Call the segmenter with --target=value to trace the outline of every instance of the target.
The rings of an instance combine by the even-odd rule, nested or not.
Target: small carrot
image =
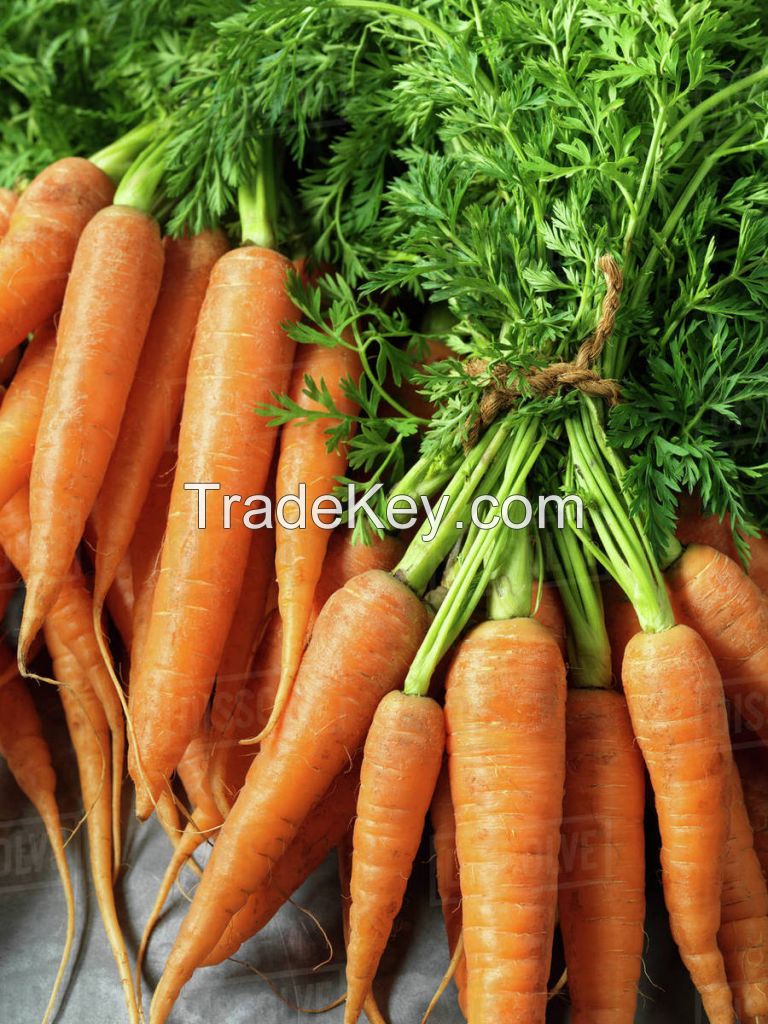
[[[574,1024],[630,1024],[635,1018],[644,939],[645,891],[644,832],[645,777],[642,757],[636,745],[624,696],[603,688],[569,690],[566,709],[566,775],[560,862],[559,911]]]
[[[310,513],[301,528],[276,525],[276,550],[275,563],[279,593],[278,601],[283,628],[283,652],[281,678],[273,710],[264,730],[266,736],[283,711],[302,655],[311,614],[313,597],[320,575],[330,536],[329,531],[316,523]],[[323,418],[304,421],[300,419],[288,423],[282,428],[276,480],[276,500],[305,491],[307,509],[312,511],[316,500],[332,491],[335,481],[346,471],[347,455],[344,446],[329,449],[328,431],[339,425],[337,419]],[[306,344],[299,347],[288,395],[300,408],[310,411],[322,411],[322,406],[306,395],[307,380],[324,387],[341,413],[348,416],[356,415],[360,407],[345,393],[345,384],[361,372],[360,360],[355,346],[329,347]]]
[[[49,840],[63,888],[67,909],[67,923],[64,948],[51,995],[43,1019],[43,1024],[47,1024],[51,1018],[73,945],[75,924],[75,907],[74,894],[61,831],[61,823],[55,794],[56,780],[49,749],[43,735],[42,724],[27,686],[20,678],[14,678],[0,688],[0,752],[20,788],[34,805],[40,815]]]
[[[29,480],[37,434],[51,371],[56,345],[56,333],[51,321],[38,329],[33,340],[26,349],[17,372],[4,398],[0,413],[0,508]]]
[[[223,934],[228,922],[262,883],[315,804],[361,745],[379,702],[386,693],[400,685],[427,629],[427,613],[418,598],[394,577],[374,569],[355,578],[328,600],[317,620],[286,710],[278,727],[254,758],[245,784],[220,833],[188,913],[182,925],[155,994],[150,1015],[151,1024],[165,1021],[182,987]]]
[[[272,868],[270,873],[249,897],[246,903],[227,925],[221,938],[200,966],[215,965],[234,955],[241,945],[260,931],[294,892],[324,861],[331,850],[340,843],[353,822],[359,781],[359,761],[351,767],[347,766],[331,784],[327,792],[310,812],[294,838]]]
[[[754,845],[752,830],[747,813],[738,772],[734,764],[732,771],[730,833],[725,853],[721,899],[721,919],[718,938],[739,1021],[768,1020],[768,892]]]
[[[114,205],[98,212],[84,229],[77,248],[59,322],[55,355],[36,443],[30,482],[31,545],[27,589],[19,640],[19,659],[23,666],[28,645],[41,626],[68,571],[102,483],[117,438],[120,423],[159,288],[164,254],[156,220],[133,206]]]
[[[18,201],[18,194],[13,190],[6,188],[0,188],[0,239],[2,239],[7,233],[13,211]]]
[[[179,456],[144,654],[133,672],[135,748],[132,744],[128,764],[137,787],[137,815],[145,818],[195,732],[209,698],[239,594],[248,555],[250,533],[236,507],[227,529],[222,495],[249,495],[264,490],[277,434],[254,409],[268,401],[272,392],[285,392],[295,344],[284,332],[283,324],[297,316],[285,288],[289,262],[273,250],[251,246],[227,252],[214,266],[201,312],[190,359],[179,441]],[[184,486],[186,482],[220,483],[220,489],[206,494],[207,528],[198,528],[196,496]]]
[[[82,232],[93,216],[113,200],[114,187],[108,176],[92,162],[79,158],[66,158],[52,164],[40,173],[25,190],[14,208],[5,237],[0,245],[0,356],[4,355],[58,311],[62,304],[68,276]]]
[[[701,635],[715,659],[735,717],[768,743],[768,603],[754,582],[749,579],[738,564],[712,547],[691,545],[666,574],[677,616]]]
[[[368,996],[395,917],[399,911],[424,827],[424,820],[433,796],[443,757],[445,742],[445,725],[441,706],[429,697],[394,692],[386,695],[377,708],[365,743],[354,833],[351,885],[350,932],[347,954],[347,997],[343,1024],[356,1024]]]
[[[447,938],[449,952],[452,958],[462,933],[461,891],[459,865],[456,847],[456,827],[454,810],[450,787],[449,770],[447,760],[441,771],[430,808],[435,854],[435,869],[438,893],[441,901],[442,914]],[[455,970],[454,979],[459,995],[459,1004],[466,1017],[466,957],[462,955]]]
[[[118,570],[118,566],[128,547],[160,459],[170,440],[181,410],[188,361],[195,329],[212,268],[227,248],[226,237],[219,231],[207,231],[191,238],[163,239],[164,263],[162,281],[123,416],[117,441],[93,508],[92,518],[97,536],[94,589],[94,603],[97,613]]]

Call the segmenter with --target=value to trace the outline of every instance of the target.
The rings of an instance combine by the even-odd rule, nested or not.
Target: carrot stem
[[[114,205],[130,206],[150,215],[156,199],[157,191],[165,169],[165,143],[162,142],[143,150],[126,171],[115,193]]]
[[[120,181],[132,164],[150,143],[157,132],[160,123],[156,120],[137,127],[91,156],[89,159],[116,183]]]
[[[275,248],[274,212],[274,161],[272,141],[266,137],[260,144],[261,154],[259,170],[252,183],[241,185],[238,190],[238,207],[241,226],[242,244],[269,248]]]
[[[498,571],[491,581],[488,593],[488,618],[496,620],[525,617],[531,613],[532,599],[532,551],[528,526],[515,529],[509,529],[508,536],[503,543],[505,552]]]

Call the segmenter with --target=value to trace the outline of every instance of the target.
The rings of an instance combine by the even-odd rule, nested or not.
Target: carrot
[[[44,1024],[51,1018],[70,955],[74,939],[75,917],[74,894],[61,833],[61,823],[55,795],[56,781],[49,748],[43,736],[42,725],[30,693],[23,681],[16,677],[0,688],[0,752],[20,788],[34,805],[40,815],[49,840],[63,888],[67,909],[67,923],[64,948],[51,995],[43,1019]]]
[[[0,414],[0,508],[29,480],[36,439],[56,347],[56,335],[52,322],[48,322],[39,329],[25,352],[18,370],[4,398]]]
[[[533,581],[532,588],[531,616],[551,631],[557,642],[562,654],[565,655],[567,643],[567,635],[565,617],[563,608],[556,585],[550,582],[545,582],[541,587],[541,597],[539,598],[539,585],[537,581]]]
[[[753,833],[754,847],[762,868],[764,877],[768,879],[768,754],[761,742],[757,741],[755,746],[734,746],[734,757],[739,773],[745,803]]]
[[[706,545],[712,547],[741,564],[738,552],[734,541],[729,517],[702,516],[700,500],[695,497],[686,496],[681,499],[676,530],[677,537],[683,545]],[[758,537],[745,537],[750,553],[748,574],[763,593],[768,593],[768,540],[762,532]]]
[[[756,585],[743,572],[738,564],[712,547],[691,545],[666,574],[678,618],[700,633],[715,659],[737,723],[743,723],[768,743],[768,603]]]
[[[442,762],[445,740],[445,729],[442,707],[430,698],[395,692],[386,695],[377,708],[365,744],[354,834],[351,885],[350,934],[347,959],[347,995],[344,1024],[356,1024],[369,993],[395,917],[399,911],[423,830],[425,817],[431,801]]]
[[[117,440],[92,515],[98,539],[95,564],[94,605],[99,608],[118,570],[118,566],[128,547],[160,459],[170,440],[181,410],[187,366],[195,328],[212,268],[227,248],[226,238],[220,231],[206,231],[195,237],[163,240],[164,266],[161,286],[126,406]]]
[[[718,934],[718,942],[722,952],[737,1014],[741,1021],[766,1020],[768,1016],[768,891],[755,850],[752,830],[747,813],[738,772],[734,764],[732,771],[732,790],[729,837],[725,853],[721,899],[721,922]]]
[[[65,158],[50,165],[30,183],[15,206],[7,232],[0,245],[0,356],[5,355],[61,308],[69,274],[81,234],[92,217],[111,202],[114,191],[112,181],[94,164],[81,158]]]
[[[612,673],[613,680],[616,685],[621,685],[623,660],[627,644],[632,637],[642,630],[634,607],[619,586],[612,581],[607,581],[602,584],[603,605],[606,629],[610,640]]]
[[[557,895],[557,869],[563,792],[565,741],[565,666],[552,632],[530,618],[486,622],[472,630],[459,646],[448,675],[446,697],[451,792],[453,796],[462,894],[463,932],[468,975],[467,1006],[469,1021],[544,1021]]]
[[[113,870],[110,812],[111,797],[108,771],[109,759],[109,728],[100,702],[90,687],[77,660],[59,634],[58,626],[49,620],[46,624],[46,641],[53,660],[55,675],[61,683],[59,691],[78,765],[80,784],[86,815],[92,880],[102,921],[118,970],[131,1024],[138,1024],[139,1013],[125,941],[118,919],[112,882]]]
[[[18,201],[18,194],[13,190],[6,188],[0,188],[0,239],[5,236],[8,230],[13,211]]]
[[[686,625],[678,625],[658,633],[639,633],[628,641],[623,664],[623,683],[634,732],[645,760],[653,788],[662,841],[662,880],[672,933],[683,960],[700,995],[711,1024],[732,1024],[733,1010],[722,957],[717,945],[724,850],[728,839],[731,759],[722,683],[714,661],[703,639]]]
[[[314,522],[311,513],[315,501],[331,491],[336,481],[346,470],[347,456],[344,446],[328,450],[328,432],[338,425],[336,420],[322,418],[313,420],[289,422],[282,429],[276,481],[276,496],[278,501],[305,488],[308,514],[305,525],[300,528],[283,527],[277,522],[275,563],[279,592],[279,608],[283,626],[283,652],[281,678],[274,706],[264,731],[266,736],[282,713],[302,655],[311,616],[313,595],[320,576],[331,533]],[[356,415],[360,407],[345,394],[344,383],[361,373],[360,361],[356,348],[302,345],[297,355],[290,387],[290,397],[302,410],[322,410],[322,406],[305,395],[306,378],[325,388],[342,414]]]
[[[26,596],[19,639],[19,656],[22,667],[27,648],[51,607],[74,556],[109,463],[159,287],[164,257],[156,220],[132,206],[111,206],[99,212],[83,231],[72,268],[59,323],[55,355],[35,448],[30,483],[31,546]]]
[[[381,697],[402,683],[410,662],[426,632],[427,614],[421,602],[406,586],[382,571],[373,570],[356,577],[328,600],[317,621],[281,723],[254,759],[245,784],[220,833],[190,909],[182,925],[155,994],[150,1015],[151,1024],[165,1021],[181,988],[222,935],[228,922],[267,876],[311,809],[362,743]]]
[[[130,652],[133,635],[134,598],[133,585],[133,572],[130,558],[126,556],[119,563],[115,577],[106,597],[106,602],[110,617],[115,625],[126,650]]]
[[[239,595],[248,555],[250,534],[236,508],[230,530],[224,524],[222,495],[260,493],[266,482],[277,434],[253,409],[269,400],[271,393],[285,391],[295,344],[284,332],[281,324],[297,317],[285,288],[288,260],[271,250],[248,246],[223,255],[212,270],[191,353],[179,441],[179,456],[144,656],[133,672],[135,742],[128,763],[137,786],[137,814],[144,819],[196,730],[208,700]],[[220,490],[207,493],[207,528],[197,528],[196,496],[184,487],[185,482],[214,482],[221,484]]]
[[[342,841],[354,818],[356,800],[359,783],[359,761],[350,768],[348,764],[332,783],[327,792],[310,812],[293,840],[265,878],[227,925],[219,941],[200,966],[213,966],[234,955],[243,943],[259,932],[271,919],[285,902],[324,861],[331,850]]]
[[[569,689],[566,708],[566,773],[559,883],[559,916],[565,951],[573,1024],[631,1024],[635,1017],[644,940],[645,886],[644,841],[644,765],[634,737],[624,697],[607,689]]]
[[[456,847],[456,823],[450,788],[449,766],[446,760],[441,771],[430,808],[435,854],[435,866],[437,886],[450,955],[453,957],[462,933],[461,885]],[[458,990],[460,1006],[466,1017],[466,959],[463,954],[457,965],[454,978]]]
[[[402,556],[405,547],[402,540],[398,537],[386,535],[372,539],[371,544],[357,544],[353,542],[351,532],[344,528],[335,532],[331,537],[319,580],[315,589],[312,614],[309,625],[311,627],[328,599],[355,576],[371,569],[389,570],[394,568]]]

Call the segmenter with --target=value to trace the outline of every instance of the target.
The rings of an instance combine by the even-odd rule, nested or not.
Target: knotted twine
[[[506,362],[495,363],[489,370],[487,359],[471,358],[463,366],[470,377],[477,378],[487,373],[490,379],[479,402],[477,414],[469,417],[465,423],[463,447],[466,453],[474,447],[482,430],[490,425],[500,413],[512,407],[521,396],[525,387],[539,396],[550,396],[565,388],[579,390],[590,396],[602,398],[612,405],[618,402],[620,395],[620,385],[614,380],[603,378],[593,368],[613,330],[620,303],[623,280],[621,270],[612,256],[604,254],[597,263],[606,280],[606,293],[602,303],[600,318],[595,330],[580,346],[574,359],[569,362],[558,362],[521,372]]]

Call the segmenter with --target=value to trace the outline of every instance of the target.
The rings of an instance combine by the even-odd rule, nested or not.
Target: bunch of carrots
[[[673,531],[660,551],[640,514],[635,482],[611,439],[612,410],[629,370],[617,323],[628,281],[651,294],[658,256],[633,278],[633,249],[595,251],[577,293],[582,336],[553,343],[545,363],[520,343],[518,362],[488,354],[469,315],[411,330],[413,300],[436,288],[429,269],[408,295],[354,284],[299,249],[274,193],[280,157],[267,134],[249,148],[251,162],[219,227],[167,231],[169,147],[154,123],[143,123],[96,153],[58,159],[15,190],[0,191],[0,611],[23,583],[23,607],[15,653],[8,632],[0,650],[0,755],[44,822],[68,908],[64,951],[42,1019],[53,1022],[65,987],[74,982],[75,903],[50,754],[34,695],[40,686],[56,686],[77,762],[93,889],[130,1024],[185,1020],[183,988],[199,968],[218,965],[255,937],[330,854],[338,856],[346,953],[345,1024],[383,1021],[374,984],[425,834],[431,828],[446,937],[446,970],[424,1019],[453,980],[458,1013],[472,1024],[544,1024],[553,990],[552,951],[559,930],[574,1024],[632,1024],[645,951],[645,815],[651,800],[659,822],[663,890],[673,938],[711,1024],[764,1024],[768,1019],[768,544],[764,522],[712,514],[704,493],[680,486]],[[430,536],[421,522],[409,533],[276,520],[243,499],[259,494],[280,508],[303,490],[307,509],[343,483],[359,488],[382,479],[393,494],[439,500],[444,516]],[[168,838],[168,867],[133,950],[118,913],[126,765],[138,820],[156,819]],[[143,965],[153,931],[184,868],[200,877],[150,1001],[142,999]],[[545,486],[581,495],[586,516],[540,530],[493,514]],[[483,175],[452,198],[452,253],[479,213],[462,207],[467,193],[485,210],[500,200]],[[433,34],[458,73],[462,66],[443,30],[419,4],[418,30]],[[387,280],[390,254],[372,256],[360,242],[375,284]],[[665,258],[683,260],[694,244],[669,232]],[[424,242],[397,222],[404,264]],[[457,437],[451,451],[429,443],[433,420]],[[748,401],[768,403],[768,390],[752,364]],[[650,382],[661,372],[641,351],[632,372]],[[740,152],[750,126],[739,123],[724,153]],[[400,5],[365,1],[382,18],[401,16]],[[628,238],[643,245],[638,203]],[[569,230],[565,200],[556,197],[560,232]],[[401,129],[398,111],[382,115],[386,131]],[[544,262],[529,253],[528,284]],[[204,844],[212,848],[202,870],[194,856]],[[477,81],[493,87],[483,56]],[[273,65],[258,66],[268,86]]]

